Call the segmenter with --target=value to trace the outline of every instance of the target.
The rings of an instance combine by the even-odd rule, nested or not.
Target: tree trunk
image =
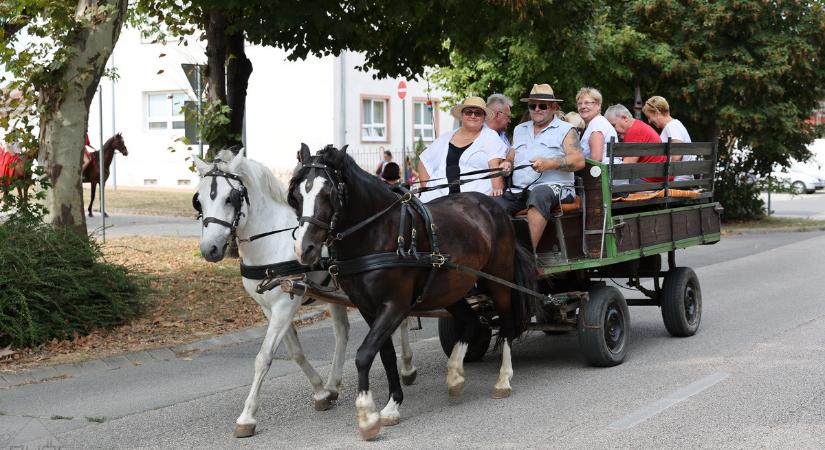
[[[40,161],[52,186],[46,193],[45,206],[50,210],[46,220],[54,226],[70,228],[83,236],[87,233],[84,212],[80,171],[90,105],[105,69],[106,63],[118,39],[128,5],[128,0],[79,0],[77,10],[78,23],[71,46],[76,54],[58,69],[61,82],[53,85],[39,87],[41,112],[40,123]],[[112,10],[102,12],[103,6]]]
[[[253,69],[252,63],[245,54],[245,33],[241,30],[228,36],[227,79],[227,103],[231,110],[229,127],[232,134],[242,137],[244,119],[245,105],[249,78]],[[237,142],[230,143],[230,145],[243,145],[239,138]]]
[[[208,96],[210,100],[219,100],[223,105],[227,103],[226,90],[225,68],[227,51],[227,37],[226,33],[227,23],[223,10],[218,7],[209,11],[206,23],[207,46],[206,50],[207,62]]]

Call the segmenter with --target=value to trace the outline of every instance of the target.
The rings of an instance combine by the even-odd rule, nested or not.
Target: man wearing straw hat
[[[527,103],[531,120],[520,124],[514,130],[513,147],[509,149],[506,160],[502,162],[500,167],[505,170],[509,170],[513,167],[528,164],[533,167],[515,171],[512,177],[513,187],[496,199],[511,215],[526,208],[529,227],[534,251],[554,210],[562,203],[574,202],[575,196],[573,172],[584,167],[585,163],[582,149],[577,133],[572,125],[559,119],[556,115],[561,99],[556,99],[550,84],[534,84],[529,96],[520,100]]]

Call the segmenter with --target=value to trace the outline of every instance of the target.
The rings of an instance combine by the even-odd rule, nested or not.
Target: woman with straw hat
[[[444,134],[434,141],[420,156],[418,174],[423,188],[428,180],[446,178],[447,182],[454,184],[447,188],[424,192],[421,196],[421,200],[426,202],[439,197],[460,192],[479,192],[489,195],[500,196],[504,187],[504,182],[501,177],[483,180],[479,179],[463,185],[458,185],[461,173],[490,168],[497,168],[506,154],[508,148],[501,140],[496,132],[484,125],[486,118],[492,114],[481,97],[472,96],[451,108],[451,114],[462,123],[460,128]],[[483,177],[487,174],[474,175],[474,179]]]

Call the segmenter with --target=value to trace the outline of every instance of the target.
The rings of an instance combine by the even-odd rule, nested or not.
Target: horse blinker
[[[194,209],[198,212],[198,217],[202,217],[202,206],[199,200],[199,194],[195,193],[192,198],[192,205]]]

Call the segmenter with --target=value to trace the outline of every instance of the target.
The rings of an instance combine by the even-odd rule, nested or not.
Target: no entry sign
[[[405,81],[400,81],[398,85],[397,91],[399,98],[403,100],[405,98],[407,91],[407,86]]]

